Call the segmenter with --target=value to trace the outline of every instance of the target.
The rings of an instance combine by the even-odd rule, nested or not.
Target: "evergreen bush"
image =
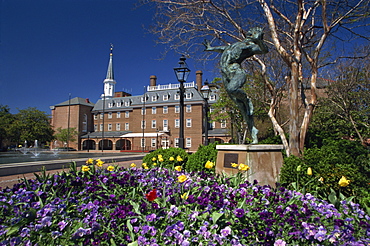
[[[143,163],[147,164],[142,166],[146,166],[150,168],[154,166],[163,167],[167,168],[172,169],[176,166],[182,166],[184,169],[184,165],[187,161],[189,155],[184,149],[171,147],[166,149],[161,148],[154,151],[146,155],[143,159]]]
[[[304,192],[320,195],[324,198],[328,198],[329,194],[336,194],[339,198],[339,194],[349,197],[354,196],[356,201],[365,207],[370,207],[369,185],[370,167],[369,151],[364,148],[360,143],[354,141],[344,140],[326,140],[321,148],[311,148],[306,150],[302,158],[291,156],[284,159],[284,163],[280,175],[280,181],[282,185],[288,187],[292,185],[297,186],[293,188],[304,188]],[[344,187],[339,185],[339,181],[343,176],[350,181],[349,185]],[[312,169],[312,175],[307,174],[308,167]]]
[[[215,164],[217,156],[217,154],[216,145],[219,143],[212,143],[207,146],[201,145],[199,146],[197,152],[191,155],[190,155],[186,164],[186,170],[190,172],[193,171],[198,171],[215,172]],[[206,165],[207,161],[213,162],[214,164],[213,168],[209,169],[205,168],[205,163]]]

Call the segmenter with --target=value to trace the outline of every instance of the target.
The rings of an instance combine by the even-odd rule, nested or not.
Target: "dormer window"
[[[156,102],[158,97],[156,96],[158,95],[152,95],[152,100],[151,98],[152,102]]]
[[[118,101],[120,102],[117,102],[117,107],[121,107],[122,105],[122,101]]]
[[[192,93],[190,92],[188,93],[186,93],[186,99],[191,99],[192,97]]]
[[[112,108],[113,106],[113,102],[109,102],[108,104],[108,108]]]
[[[146,97],[148,96],[144,96],[142,97],[141,98],[141,102],[146,102],[148,98]]]
[[[168,101],[169,97],[169,94],[164,94],[163,97],[163,101]]]
[[[212,101],[216,101],[216,96],[217,95],[214,94],[210,95],[210,96],[209,100]]]
[[[125,101],[125,106],[128,107],[131,105],[131,101],[130,100],[126,100],[128,101]]]
[[[180,95],[179,94],[175,94],[175,95],[174,99],[177,100],[181,99],[180,98]]]

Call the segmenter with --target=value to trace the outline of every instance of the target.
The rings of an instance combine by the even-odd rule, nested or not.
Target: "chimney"
[[[198,91],[200,91],[202,87],[202,78],[203,72],[201,70],[197,70],[199,71],[196,71],[196,83]]]
[[[156,86],[156,82],[157,78],[155,75],[151,75],[150,78],[150,86]]]
[[[85,101],[86,103],[90,103],[89,98],[86,98]]]

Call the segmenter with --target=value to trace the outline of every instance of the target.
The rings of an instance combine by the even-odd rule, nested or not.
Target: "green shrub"
[[[320,148],[315,148],[307,149],[302,158],[292,156],[284,159],[284,163],[280,175],[280,181],[282,185],[288,187],[293,184],[299,187],[304,187],[306,192],[319,195],[325,198],[331,193],[342,194],[346,197],[354,196],[356,201],[365,207],[368,205],[370,199],[368,191],[369,187],[370,167],[369,152],[362,145],[357,142],[346,140],[331,140],[329,141],[324,141],[324,145]],[[351,181],[349,185],[345,187],[341,187],[338,183],[342,176]],[[312,167],[312,176],[307,175],[307,168]],[[300,167],[299,171],[296,170]]]
[[[190,155],[186,164],[186,170],[191,172],[192,171],[198,171],[215,172],[215,165],[213,167],[214,168],[210,169],[205,168],[205,164],[209,161],[213,162],[215,164],[216,160],[217,156],[217,154],[216,145],[219,143],[212,143],[207,146],[202,145],[201,144],[195,154]]]
[[[145,164],[150,168],[154,166],[158,166],[167,168],[171,169],[176,166],[182,166],[184,169],[184,165],[187,161],[189,155],[184,149],[171,147],[167,149],[160,148],[146,155],[143,159],[143,163],[147,163]],[[183,161],[179,161],[176,157],[180,156],[182,160]],[[160,157],[158,156],[162,156],[163,160],[162,161]]]

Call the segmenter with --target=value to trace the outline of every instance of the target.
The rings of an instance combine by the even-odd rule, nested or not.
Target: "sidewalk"
[[[0,177],[0,185],[1,189],[8,187],[13,187],[13,185],[19,183],[19,180],[25,177],[25,178],[30,179],[34,179],[35,177],[34,173],[27,173],[25,174],[21,174],[5,176]],[[142,165],[142,160],[132,160],[130,161],[117,162],[113,165],[117,165],[125,168],[130,167],[131,163],[135,163],[138,167]],[[55,174],[55,173],[59,173],[63,171],[63,169],[59,169],[55,170],[49,170],[51,171],[46,170],[46,173]],[[106,168],[107,166],[112,164],[113,163],[108,163],[110,164],[104,164],[103,167]],[[36,172],[35,173],[39,174],[42,172]],[[68,169],[64,169],[64,171],[68,171]]]

